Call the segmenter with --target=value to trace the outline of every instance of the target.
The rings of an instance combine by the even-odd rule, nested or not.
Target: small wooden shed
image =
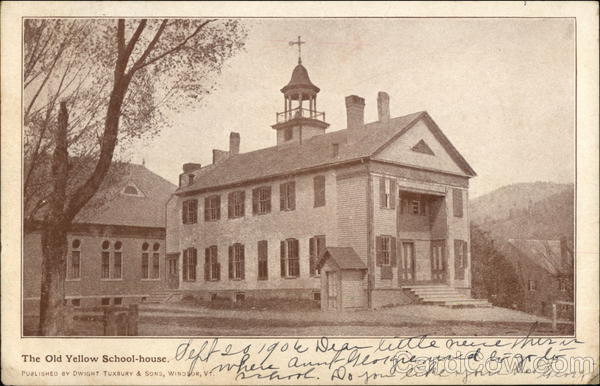
[[[367,307],[367,293],[365,279],[367,267],[352,247],[327,247],[323,252],[317,264],[321,277],[321,310],[339,310],[363,308]]]

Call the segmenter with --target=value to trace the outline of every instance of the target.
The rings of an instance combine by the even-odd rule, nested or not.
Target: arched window
[[[111,251],[111,242],[108,240],[104,240],[102,244],[101,261],[101,279],[114,279],[118,280],[122,279],[122,265],[123,261],[122,250],[122,241],[117,241],[112,244],[112,254]]]
[[[152,245],[152,252],[149,251],[150,244],[147,242],[142,243],[142,279],[158,279],[160,276],[160,243],[157,242]]]
[[[71,250],[68,255],[67,270],[67,280],[79,280],[81,276],[81,241],[78,239],[74,239],[71,244]]]

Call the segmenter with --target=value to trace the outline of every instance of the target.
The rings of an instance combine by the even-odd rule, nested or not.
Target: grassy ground
[[[527,335],[533,323],[538,322],[534,335],[569,335],[573,333],[573,325],[567,323],[559,324],[559,331],[551,331],[550,320],[521,312],[499,308],[463,309],[451,309],[434,306],[412,305],[372,311],[368,310],[330,313],[308,308],[300,311],[289,310],[253,309],[240,308],[234,309],[214,309],[195,304],[181,303],[171,304],[141,305],[140,310],[139,335],[148,336],[347,336],[405,336],[425,334],[439,336],[512,336]],[[83,319],[78,317],[74,323],[74,335],[102,335],[102,314],[98,313]],[[25,335],[36,335],[37,317],[25,317]]]

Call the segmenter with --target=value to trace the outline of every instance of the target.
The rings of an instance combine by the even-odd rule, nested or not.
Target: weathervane
[[[305,41],[301,41],[301,36],[298,36],[298,37],[297,41],[290,41],[289,44],[290,46],[297,45],[298,45],[299,58],[298,59],[298,64],[301,64],[301,45],[306,43]]]

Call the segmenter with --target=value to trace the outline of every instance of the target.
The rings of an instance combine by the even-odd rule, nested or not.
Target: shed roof
[[[464,172],[465,178],[477,175],[425,111],[411,114],[394,118],[386,123],[378,121],[367,124],[360,128],[340,130],[314,136],[300,143],[275,146],[232,156],[217,164],[204,167],[195,172],[196,176],[195,181],[192,185],[178,188],[177,193],[179,194],[217,188],[252,180],[296,173],[315,167],[332,166],[345,163],[367,157],[375,156],[388,145],[407,131],[420,119],[424,119],[436,137],[443,145],[453,159]],[[337,156],[332,156],[332,144],[338,144]]]
[[[320,269],[325,263],[327,259],[331,258],[341,270],[365,270],[368,268],[352,247],[327,247],[321,256],[317,264],[317,269]]]

